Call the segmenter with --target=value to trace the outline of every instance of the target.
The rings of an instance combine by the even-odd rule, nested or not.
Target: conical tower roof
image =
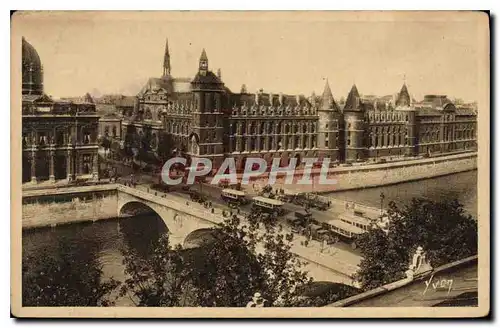
[[[329,85],[328,79],[327,78],[322,96],[322,109],[325,110],[338,110],[338,107],[335,101]]]
[[[358,90],[355,84],[354,84],[351,89],[347,97],[345,104],[344,110],[358,111],[363,110],[363,104],[362,104]]]

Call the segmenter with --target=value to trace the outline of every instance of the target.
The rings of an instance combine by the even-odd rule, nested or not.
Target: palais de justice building
[[[68,101],[55,101],[44,93],[43,82],[43,70],[40,58],[35,48],[23,38],[22,45],[22,181],[35,183],[45,180],[53,181],[63,179],[68,181],[98,179],[98,146],[97,142],[98,120],[95,107],[90,95],[78,103]]]
[[[176,146],[192,157],[203,157],[213,159],[216,168],[225,157],[235,157],[238,168],[242,168],[247,157],[260,157],[269,162],[274,158],[280,158],[283,165],[287,165],[290,158],[300,159],[307,157],[329,158],[332,163],[348,163],[399,157],[429,156],[446,153],[476,150],[476,113],[472,108],[454,105],[445,95],[428,95],[418,104],[410,95],[405,83],[395,96],[368,99],[359,94],[357,87],[353,85],[344,103],[340,105],[335,101],[327,81],[321,96],[286,95],[282,93],[246,92],[245,87],[238,93],[231,92],[223,83],[219,69],[215,75],[209,68],[209,60],[204,49],[201,54],[198,65],[198,71],[194,78],[180,78],[172,76],[171,60],[167,43],[165,49],[162,76],[155,78],[150,78],[138,95],[134,108],[124,111],[123,135],[148,132],[152,150],[157,149],[162,134],[168,134],[174,141]]]

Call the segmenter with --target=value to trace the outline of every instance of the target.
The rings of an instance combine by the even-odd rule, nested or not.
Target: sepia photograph
[[[490,37],[488,13],[477,11],[238,11],[16,11],[11,16],[11,307],[15,317],[222,318],[265,318],[482,317],[490,312]]]

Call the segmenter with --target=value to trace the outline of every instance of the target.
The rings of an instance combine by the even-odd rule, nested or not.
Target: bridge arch
[[[118,197],[117,216],[121,218],[137,215],[153,215],[160,218],[161,223],[150,223],[163,231],[162,225],[168,230],[171,245],[183,244],[184,241],[189,234],[196,230],[214,227],[218,223],[218,218],[212,214],[206,209],[199,208],[188,201],[163,198],[154,194],[133,188],[120,186]]]
[[[220,231],[219,229],[215,228],[202,228],[193,231],[186,236],[183,243],[183,248],[185,249],[196,248],[204,246],[209,245],[214,241]]]
[[[166,232],[170,232],[169,228],[165,221],[162,217],[161,214],[156,211],[152,208],[146,204],[140,201],[129,201],[121,206],[118,211],[119,217],[121,218],[134,217],[140,215],[146,215],[153,216],[153,215],[157,217],[157,227],[162,230],[166,230]]]

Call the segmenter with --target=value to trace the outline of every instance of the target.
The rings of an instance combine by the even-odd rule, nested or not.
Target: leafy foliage
[[[359,237],[357,243],[362,253],[364,258],[361,262],[358,277],[363,289],[368,290],[395,281],[404,277],[404,272],[408,269],[410,257],[418,246],[422,246],[426,253],[427,258],[434,267],[455,261],[477,253],[477,222],[469,215],[464,212],[463,207],[457,200],[451,201],[437,202],[425,199],[413,199],[409,205],[400,208],[393,202],[389,203],[388,216],[390,221],[388,234],[379,229],[373,229]]]
[[[266,299],[266,306],[291,306],[298,300],[297,287],[305,285],[311,281],[301,269],[303,265],[290,250],[290,236],[285,236],[270,225],[260,230],[258,221],[243,226],[238,217],[232,216],[217,227],[210,230],[210,239],[201,247],[191,249],[173,248],[169,245],[168,237],[163,237],[151,257],[146,259],[137,256],[133,253],[126,253],[124,263],[129,277],[121,290],[121,295],[130,295],[138,305],[149,306],[201,306],[240,307],[246,305],[256,291]]]
[[[60,258],[53,257],[47,250],[40,254],[26,256],[23,260],[23,306],[110,306],[115,304],[110,300],[109,295],[120,284],[115,280],[102,281],[102,268],[93,252],[82,245],[72,245],[62,240],[58,246],[58,254],[72,254],[70,248],[80,247],[77,251],[80,256],[79,261],[64,255]]]
[[[180,248],[173,249],[169,244],[168,234],[164,234],[159,240],[151,255],[146,257],[130,249],[124,249],[124,264],[126,264],[125,272],[128,277],[120,288],[120,297],[127,295],[138,306],[152,306],[156,307],[167,306],[185,306],[188,293],[185,287],[189,277],[185,269],[185,264],[181,255]]]

